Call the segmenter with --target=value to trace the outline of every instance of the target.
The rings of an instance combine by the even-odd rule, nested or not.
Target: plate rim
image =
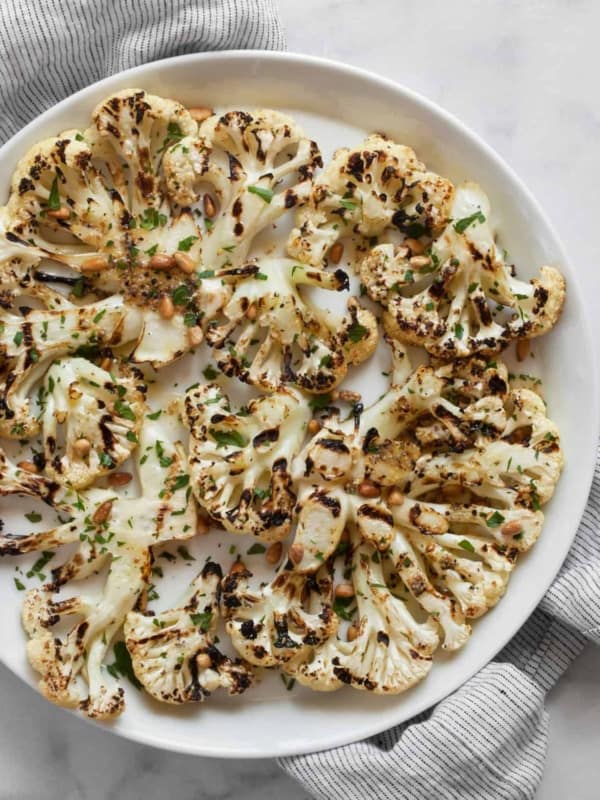
[[[586,500],[573,516],[572,531],[560,541],[560,561],[556,558],[557,567],[535,591],[535,602],[528,603],[527,614],[517,626],[512,626],[499,638],[493,656],[473,660],[473,664],[464,673],[459,683],[443,689],[417,705],[410,719],[433,707],[463,686],[492,660],[518,632],[538,606],[559,572],[573,543],[586,507],[596,462],[596,445],[600,431],[600,412],[598,349],[592,333],[589,308],[583,299],[583,290],[559,234],[533,193],[505,159],[477,133],[456,116],[422,94],[401,83],[370,70],[333,59],[287,51],[235,49],[184,54],[148,62],[116,73],[93,83],[64,98],[27,123],[0,147],[0,160],[13,146],[18,138],[26,136],[51,116],[67,106],[82,100],[88,95],[125,78],[142,79],[145,72],[155,71],[175,63],[193,66],[196,62],[259,60],[266,62],[284,61],[307,65],[367,81],[403,96],[429,113],[442,119],[464,137],[473,142],[510,182],[515,183],[552,238],[558,258],[569,274],[569,294],[574,300],[584,334],[584,347],[592,366],[589,372],[590,404],[589,409],[594,437],[580,472]],[[95,728],[131,741],[172,752],[205,757],[258,759],[263,758],[278,758],[318,752],[350,744],[377,734],[390,727],[389,722],[365,725],[358,735],[352,732],[333,736],[329,742],[315,747],[309,744],[280,746],[274,741],[269,752],[256,752],[233,748],[225,750],[220,746],[212,747],[208,742],[178,742],[169,737],[161,739],[160,733],[147,734],[142,730],[128,731],[97,722],[69,709],[56,706],[76,719],[91,724]],[[34,689],[24,675],[14,670],[5,660],[0,649],[0,663],[24,683]],[[400,713],[395,725],[407,720]]]

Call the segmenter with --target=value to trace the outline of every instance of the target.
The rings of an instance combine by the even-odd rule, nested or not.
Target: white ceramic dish
[[[65,129],[85,125],[95,104],[114,90],[135,86],[191,104],[249,108],[263,106],[292,111],[328,157],[334,147],[358,142],[363,134],[377,129],[413,147],[431,167],[454,180],[474,179],[488,192],[501,235],[522,275],[530,277],[543,262],[560,266],[568,280],[568,300],[559,328],[534,346],[535,359],[526,368],[543,376],[550,413],[561,427],[567,464],[553,500],[546,508],[546,524],[540,541],[516,568],[504,599],[478,623],[467,646],[451,658],[438,657],[429,677],[410,692],[396,697],[379,697],[349,690],[324,695],[301,690],[287,693],[278,679],[268,680],[259,689],[234,700],[216,695],[205,705],[182,709],[161,707],[127,687],[127,710],[110,728],[114,733],[155,746],[193,754],[226,757],[264,757],[306,752],[332,747],[369,736],[412,717],[455,690],[493,657],[530,615],[556,574],[574,537],[590,486],[598,431],[598,396],[593,345],[575,275],[556,236],[535,200],[497,155],[462,124],[436,106],[408,90],[376,76],[339,64],[305,56],[258,52],[228,52],[185,56],[147,65],[112,77],[69,97],[31,123],[0,150],[0,189],[4,196],[17,159],[36,141]],[[27,665],[18,613],[19,595],[13,584],[14,564],[7,559],[0,563],[0,600],[3,610],[2,662],[33,686],[36,678]],[[369,368],[347,382],[362,387]],[[586,415],[581,414],[581,397],[586,397]]]

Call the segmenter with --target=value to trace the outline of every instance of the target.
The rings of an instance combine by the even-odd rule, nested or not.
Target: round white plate
[[[523,277],[531,277],[544,262],[558,266],[567,277],[568,297],[562,320],[554,332],[533,344],[534,357],[527,361],[527,371],[543,376],[549,413],[561,427],[567,464],[553,500],[545,507],[546,521],[541,539],[515,570],[503,601],[475,625],[472,637],[465,647],[452,657],[437,656],[431,673],[419,686],[398,697],[380,697],[348,689],[326,694],[295,688],[289,693],[275,674],[244,696],[232,699],[217,693],[206,704],[178,709],[159,705],[127,685],[127,709],[109,728],[120,735],[162,748],[201,755],[225,757],[271,757],[329,748],[372,735],[411,717],[443,699],[492,659],[532,612],[556,574],[573,539],[586,501],[592,476],[598,428],[598,398],[592,342],[575,276],[559,241],[533,197],[497,155],[462,124],[429,101],[389,81],[351,67],[311,57],[265,52],[226,52],[185,56],[154,63],[113,76],[68,98],[32,122],[0,150],[0,185],[5,198],[16,161],[34,142],[69,128],[87,125],[94,105],[113,91],[135,86],[193,105],[248,108],[271,107],[292,112],[328,158],[335,147],[357,144],[365,133],[379,130],[414,148],[427,165],[456,182],[469,178],[480,183],[489,195],[500,236]],[[25,658],[25,640],[18,617],[22,596],[14,586],[14,562],[7,558],[0,563],[0,603],[3,613],[1,658],[7,666],[34,687],[37,681]],[[364,387],[380,373],[376,364],[349,378],[348,385]],[[176,577],[182,590],[194,567],[184,570]],[[229,538],[218,550],[227,566]],[[170,380],[175,374],[169,370],[162,380]]]

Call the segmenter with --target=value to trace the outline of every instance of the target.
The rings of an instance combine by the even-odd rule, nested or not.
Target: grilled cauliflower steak
[[[236,414],[232,411],[229,400],[216,383],[194,388],[185,398],[184,420],[190,430],[189,467],[194,494],[201,505],[231,533],[250,533],[266,540],[281,540],[289,533],[296,499],[289,473],[292,460],[301,448],[310,412],[299,391],[283,388],[271,395],[257,398]]]
[[[61,705],[80,708],[90,717],[105,718],[120,714],[124,707],[124,690],[108,679],[103,664],[110,643],[147,585],[151,564],[151,547],[173,539],[187,539],[194,535],[196,522],[194,505],[178,479],[185,474],[185,465],[177,442],[167,438],[175,428],[172,421],[143,425],[138,454],[139,497],[129,498],[108,489],[89,489],[77,494],[71,505],[71,520],[51,530],[22,536],[0,534],[0,555],[14,555],[79,542],[78,547],[68,560],[52,570],[52,581],[40,589],[32,589],[26,595],[22,613],[24,628],[29,637],[27,651],[31,665],[40,675],[40,691],[50,700]],[[101,595],[98,599],[84,593],[65,598],[57,597],[57,591],[75,581],[81,581],[106,567],[109,572]],[[77,620],[65,636],[59,637],[53,634],[54,625],[73,616]]]
[[[288,240],[288,254],[302,262],[318,266],[323,262],[332,246],[340,239],[348,237],[358,238],[359,243],[390,230],[398,231],[413,239],[437,234],[448,221],[453,194],[453,186],[449,181],[430,171],[419,161],[411,148],[396,143],[378,134],[372,134],[356,149],[341,148],[314,183],[309,202],[298,213],[295,226]]]
[[[197,204],[202,196],[206,230],[200,246],[202,263],[208,269],[221,268],[230,264],[238,265],[246,258],[256,236],[289,210],[301,205],[309,196],[312,174],[321,161],[317,145],[306,137],[301,129],[290,117],[271,110],[258,110],[252,114],[242,111],[230,111],[221,116],[213,115],[200,125],[198,138],[183,138],[165,157],[165,175],[170,193],[182,208]]]
[[[220,688],[227,689],[230,694],[241,694],[252,685],[254,676],[250,668],[239,660],[232,660],[215,646],[216,623],[219,613],[218,603],[222,573],[218,564],[208,561],[189,588],[179,607],[152,616],[130,611],[125,621],[124,630],[127,647],[131,655],[133,668],[138,679],[146,691],[159,701],[175,704],[204,701],[212,692]]]
[[[273,391],[283,384],[292,383],[310,393],[327,393],[344,379],[349,365],[361,363],[373,353],[378,341],[377,323],[372,313],[360,306],[354,297],[349,300],[347,313],[344,317],[327,309],[319,308],[301,295],[299,287],[303,285],[338,291],[348,289],[348,278],[342,270],[331,273],[314,268],[308,268],[286,259],[268,259],[257,265],[248,264],[243,271],[250,274],[238,282],[229,301],[223,310],[225,321],[221,324],[208,324],[207,340],[214,348],[218,365],[227,376],[235,376],[266,391]]]
[[[565,280],[554,267],[542,266],[539,277],[527,283],[514,278],[497,243],[491,223],[489,200],[476,183],[466,183],[457,189],[452,208],[452,220],[416,266],[406,247],[390,244],[377,245],[363,260],[360,269],[361,279],[371,298],[385,305],[384,326],[390,335],[406,343],[423,346],[433,355],[446,359],[471,355],[477,352],[493,353],[503,349],[512,339],[539,336],[549,331],[559,319],[565,299]],[[512,317],[498,318],[498,311],[513,311]]]

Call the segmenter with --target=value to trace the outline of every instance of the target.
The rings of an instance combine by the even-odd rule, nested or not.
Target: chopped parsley
[[[460,219],[454,223],[454,228],[457,233],[462,233],[470,226],[475,222],[484,223],[486,219],[482,212],[479,210],[471,215],[467,217]]]
[[[129,405],[120,400],[116,400],[114,404],[116,411],[119,416],[123,418],[131,421],[135,421],[136,417],[134,412]]]
[[[495,528],[500,526],[505,520],[505,517],[496,510],[486,521],[487,526],[491,528]]]
[[[189,252],[194,243],[198,240],[199,237],[192,235],[179,241],[178,246],[178,251]]]
[[[120,641],[115,643],[113,649],[115,660],[112,664],[107,665],[107,669],[110,675],[116,679],[122,676],[128,679],[137,689],[141,689],[142,685],[137,678],[134,672],[132,665],[131,657],[124,642]]]
[[[208,611],[204,611],[206,612],[191,613],[190,616],[193,624],[198,627],[204,632],[207,632],[209,629],[214,616],[212,612]]]
[[[251,185],[247,187],[249,192],[258,196],[266,203],[270,204],[274,195],[273,191],[267,188],[255,185]]]
[[[58,183],[58,176],[55,177],[52,183],[51,188],[48,199],[47,206],[48,209],[55,211],[59,210],[61,206]]]
[[[364,326],[357,322],[355,322],[348,330],[348,337],[353,343],[357,343],[368,335],[368,329]]]
[[[208,380],[213,380],[217,378],[219,374],[215,368],[210,364],[205,367],[202,374]]]
[[[251,555],[258,554],[262,554],[266,552],[266,547],[259,543],[253,543],[247,551],[247,554]]]
[[[243,448],[248,444],[248,439],[239,432],[234,430],[232,431],[219,431],[213,428],[209,429],[209,433],[217,444],[217,448],[225,447],[229,446]]]
[[[458,546],[467,551],[473,553],[475,552],[475,549],[471,542],[465,539],[462,539],[462,540],[458,542]]]

